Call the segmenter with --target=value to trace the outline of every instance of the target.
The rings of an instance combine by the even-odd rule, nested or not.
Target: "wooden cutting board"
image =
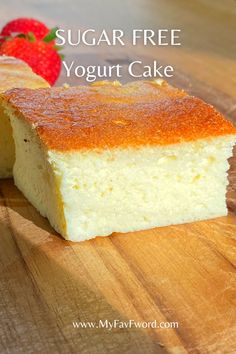
[[[236,353],[236,276],[235,272],[236,256],[236,159],[232,159],[231,164],[229,192],[227,196],[229,216],[212,220],[183,225],[167,227],[127,234],[118,234],[81,243],[72,243],[63,240],[27,201],[14,185],[12,180],[0,180],[0,290],[1,336],[0,353],[167,353]],[[194,79],[194,91],[189,85],[190,79],[179,72],[174,82],[213,103],[224,113],[233,105],[233,99]],[[115,328],[110,330],[103,328],[73,328],[73,322],[98,322],[118,320],[125,324],[130,320],[143,323],[156,321],[156,325],[164,324],[170,328]],[[234,119],[234,113],[232,109],[229,118]]]

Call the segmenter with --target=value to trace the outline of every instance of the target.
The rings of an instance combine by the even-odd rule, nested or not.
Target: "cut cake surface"
[[[26,87],[34,89],[41,87],[49,87],[49,84],[42,78],[34,73],[28,65],[22,61],[18,59],[11,57],[4,56],[0,56],[0,92],[3,92],[9,89],[13,88]],[[0,178],[11,177],[12,175],[12,169],[15,157],[14,146],[12,135],[12,131],[8,116],[6,117],[0,104]]]

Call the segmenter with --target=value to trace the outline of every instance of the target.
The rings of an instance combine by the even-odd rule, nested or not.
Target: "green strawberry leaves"
[[[56,33],[58,29],[58,27],[55,27],[50,30],[50,31],[43,39],[44,42],[49,43],[57,38]],[[57,46],[56,43],[53,47],[56,51],[61,51],[59,50],[64,49],[60,46]],[[64,59],[64,55],[60,53],[58,53],[62,61]]]
[[[20,38],[24,38],[31,42],[36,42],[37,40],[33,32],[28,32],[27,34],[14,32],[16,33],[13,34],[12,32],[11,36],[0,36],[0,44],[1,46],[1,42],[5,41],[10,40],[16,37]],[[52,42],[53,41],[57,38],[56,33],[58,29],[58,27],[53,27],[48,33],[42,40],[43,42],[48,43]],[[64,48],[55,44],[53,47],[57,52]],[[64,59],[64,55],[60,53],[58,53],[62,61]]]
[[[48,43],[56,39],[57,38],[56,33],[58,29],[58,27],[53,27],[55,28],[52,28],[49,32],[43,39],[44,42]]]

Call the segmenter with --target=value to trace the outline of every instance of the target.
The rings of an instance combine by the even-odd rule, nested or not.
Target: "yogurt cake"
[[[87,87],[41,89],[37,90],[23,89],[13,89],[1,95],[2,104],[11,120],[16,148],[16,161],[14,167],[15,184],[39,211],[64,238],[73,241],[80,241],[90,239],[96,236],[105,236],[115,232],[127,232],[218,217],[227,214],[226,202],[227,172],[229,165],[227,160],[232,154],[232,148],[236,140],[236,128],[209,104],[161,81],[157,80],[148,82],[133,82],[123,86],[118,83],[101,82]]]
[[[33,89],[43,87],[49,87],[49,84],[42,78],[34,73],[28,65],[22,61],[18,59],[11,57],[4,56],[0,56],[0,92],[3,92],[11,88],[22,87],[32,88]],[[12,169],[15,157],[14,146],[14,142],[12,136],[12,131],[9,119],[4,113],[0,105],[0,178],[12,177]]]

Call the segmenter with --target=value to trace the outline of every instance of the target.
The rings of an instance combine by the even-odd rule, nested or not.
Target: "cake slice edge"
[[[43,216],[47,217],[52,225],[65,239],[73,241],[81,241],[100,236],[107,236],[114,232],[130,232],[162,226],[185,223],[227,215],[227,210],[225,196],[228,182],[227,173],[229,165],[227,160],[232,154],[232,149],[236,139],[236,135],[230,135],[215,137],[165,146],[145,146],[137,148],[131,147],[127,149],[117,148],[100,151],[90,151],[84,150],[64,152],[47,149],[37,134],[35,128],[8,111],[13,129],[13,134],[16,146],[16,162],[14,166],[14,179],[16,185]]]

